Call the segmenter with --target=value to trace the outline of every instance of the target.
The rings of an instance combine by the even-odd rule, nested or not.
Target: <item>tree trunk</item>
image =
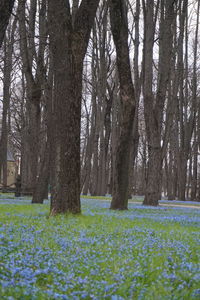
[[[54,215],[61,213],[80,213],[81,209],[80,202],[80,132],[81,110],[82,86],[82,78],[83,62],[87,47],[90,34],[99,0],[93,1],[90,0],[82,1],[76,13],[74,24],[72,22],[69,1],[58,0],[55,4],[54,0],[48,0],[50,28],[50,40],[53,57],[54,73],[54,83],[55,119],[56,120],[54,142],[55,144],[54,161],[57,171],[53,189],[54,191],[51,206],[51,214]]]
[[[161,156],[162,154],[160,145],[159,141],[157,141],[157,145],[155,141],[153,148],[149,148],[149,158],[147,168],[147,179],[148,177],[146,188],[145,196],[143,204],[146,205],[158,206],[158,200],[160,200],[161,183],[162,173],[162,160]]]
[[[95,126],[94,121],[95,115],[94,110],[94,106],[96,106],[96,100],[94,96],[92,102],[93,102],[92,106],[93,106],[92,110],[92,114],[91,127],[90,133],[88,133],[86,149],[85,157],[85,161],[82,173],[83,180],[82,178],[83,184],[83,189],[82,191],[83,195],[87,195],[90,190],[91,175],[92,165],[92,155],[94,142]]]
[[[10,39],[5,38],[4,47],[5,51],[4,52],[5,57],[4,58],[4,71],[3,92],[3,103],[2,124],[1,134],[0,149],[0,175],[3,168],[3,191],[6,191],[7,185],[7,163],[8,141],[8,114],[10,107],[10,89],[11,81],[12,63],[12,59],[14,40],[14,36],[16,28],[17,18],[15,18],[11,26],[11,30]]]
[[[36,51],[35,38],[35,28],[37,5],[37,0],[31,0],[30,4],[29,19],[29,27],[26,26],[26,0],[19,0],[18,12],[19,16],[20,47],[21,56],[22,56],[23,69],[26,80],[26,93],[27,97],[26,108],[27,112],[26,125],[24,129],[24,151],[22,158],[25,160],[21,163],[23,167],[22,172],[22,192],[25,194],[32,194],[36,186],[36,182],[38,171],[38,167],[40,144],[41,111],[41,105],[42,87],[45,75],[44,72],[44,55],[46,43],[45,25],[46,9],[46,4],[45,0],[41,1],[41,8],[39,14],[39,40],[38,51]],[[34,59],[36,60],[36,68],[35,70]]]
[[[129,191],[129,198],[131,198],[132,194],[136,192],[136,179],[138,179],[134,176],[135,166],[135,159],[137,156],[139,141],[138,123],[139,111],[139,104],[141,89],[141,85],[139,75],[139,45],[140,41],[139,30],[140,5],[140,0],[136,0],[136,11],[134,15],[135,25],[135,30],[134,43],[135,41],[134,50],[134,74],[135,92],[136,106],[135,117],[133,126],[133,130],[134,136],[131,137],[132,141],[131,143],[130,162],[131,163],[130,170]],[[133,186],[135,180],[135,190],[133,190]]]
[[[118,209],[123,210],[128,208],[128,196],[129,180],[130,160],[131,144],[130,137],[133,136],[133,126],[135,115],[135,98],[134,89],[131,76],[131,71],[129,55],[128,38],[127,8],[125,3],[120,0],[112,0],[110,6],[111,28],[116,49],[117,57],[117,64],[120,87],[121,114],[120,133],[117,143],[116,154],[114,165],[115,172],[113,178],[113,185],[111,209]]]
[[[179,162],[178,166],[179,174],[178,191],[178,196],[179,200],[185,201],[185,195],[187,179],[187,163],[188,159],[183,149],[179,154]]]
[[[197,171],[198,159],[198,148],[196,133],[196,126],[195,124],[194,137],[194,143],[193,147],[194,151],[193,156],[193,167],[191,186],[191,200],[194,201],[196,200],[197,192],[197,173],[198,169]]]
[[[112,115],[111,134],[111,165],[110,184],[110,188],[109,193],[112,194],[113,188],[113,180],[115,176],[115,166],[116,156],[117,142],[119,138],[119,134],[120,130],[119,126],[120,112],[120,101],[118,91],[119,82],[118,73],[116,69],[115,68],[114,83],[113,96],[112,111]]]
[[[153,71],[152,67],[154,35],[155,31],[154,8],[153,2],[150,4],[144,4],[144,21],[145,25],[144,40],[144,59],[143,63],[144,73],[144,105],[145,121],[147,134],[149,157],[148,163],[147,182],[145,196],[143,204],[146,205],[158,205],[158,202],[161,196],[161,183],[163,152],[161,146],[161,137],[163,114],[169,78],[171,64],[173,33],[171,30],[171,25],[173,24],[175,13],[174,15],[175,3],[177,1],[170,0],[169,2],[161,1],[161,10],[159,34],[160,37],[159,44],[158,80],[156,96],[155,97],[152,90],[153,78]]]
[[[173,156],[171,146],[171,145],[170,143],[169,156],[168,170],[167,187],[167,194],[168,200],[175,200],[175,197],[173,193],[173,182],[175,178],[174,179],[173,168]]]
[[[51,166],[50,159],[51,149],[53,141],[53,137],[52,133],[53,129],[52,115],[53,99],[52,91],[53,81],[53,74],[51,56],[50,58],[48,80],[45,87],[45,102],[46,112],[45,110],[46,118],[46,122],[45,127],[46,131],[45,138],[46,139],[44,148],[42,152],[40,157],[41,161],[40,165],[40,169],[37,177],[36,184],[33,194],[32,203],[43,203],[44,199],[48,198],[48,185],[50,182],[50,178]]]

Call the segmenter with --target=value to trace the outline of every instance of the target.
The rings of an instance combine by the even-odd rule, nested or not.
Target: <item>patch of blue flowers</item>
[[[8,205],[4,199],[0,205],[0,299],[10,300],[17,299],[106,299],[116,300],[133,299],[200,299],[200,291],[199,287],[200,277],[200,210],[188,208],[169,208],[165,207],[151,208],[133,204],[129,205],[130,209],[126,211],[109,211],[109,202],[95,199],[82,199],[82,206],[83,212],[82,216],[59,216],[52,218],[48,218],[49,205],[31,205],[29,200],[18,200],[18,206],[15,199]]]

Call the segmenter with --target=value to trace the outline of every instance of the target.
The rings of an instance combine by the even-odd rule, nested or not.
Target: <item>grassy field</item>
[[[61,216],[48,218],[49,206],[48,201],[43,205],[30,205],[30,200],[0,199],[0,299],[12,300],[17,299],[99,299],[109,299],[113,300],[132,299],[159,300],[168,299],[200,299],[200,209],[169,207],[148,208],[138,204],[131,203],[129,211],[121,212],[109,211],[109,201],[84,198],[82,202],[83,213],[79,216]]]

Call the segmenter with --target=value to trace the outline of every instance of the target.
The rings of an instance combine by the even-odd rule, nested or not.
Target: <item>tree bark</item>
[[[10,31],[10,38],[6,38],[4,44],[4,50],[5,48],[4,55],[5,55],[4,60],[4,70],[3,91],[3,103],[2,124],[1,134],[0,147],[0,175],[3,168],[3,191],[6,191],[7,185],[7,163],[8,141],[8,114],[10,107],[10,87],[11,83],[12,63],[13,48],[14,40],[14,36],[16,28],[17,18],[15,18],[11,26]]]
[[[128,36],[128,31],[127,8],[125,2],[121,0],[112,0],[110,4],[110,8],[111,28],[116,49],[117,57],[117,64],[120,87],[121,114],[120,133],[119,140],[117,141],[116,156],[114,164],[115,173],[113,177],[113,184],[111,209],[118,209],[123,210],[128,208],[128,195],[129,179],[130,159],[131,143],[130,138],[133,133],[133,124],[135,116],[135,97],[133,84],[131,76],[131,71],[129,55]]]
[[[53,88],[53,80],[52,59],[50,55],[49,70],[49,72],[47,81],[45,87],[45,108],[44,108],[46,116],[45,133],[45,143],[43,151],[42,151],[40,159],[41,159],[39,172],[36,181],[36,186],[33,193],[32,203],[43,203],[43,200],[47,197],[48,199],[48,186],[50,183],[51,165],[50,160],[51,162],[51,149],[53,141],[53,137],[52,133],[53,129],[52,115],[53,99],[52,86]]]
[[[54,142],[55,143],[54,162],[57,168],[53,190],[54,190],[51,205],[51,215],[55,215],[61,213],[80,213],[81,209],[80,202],[80,132],[81,110],[82,84],[82,80],[83,62],[87,48],[90,34],[99,0],[94,1],[88,0],[82,1],[77,11],[73,26],[69,1],[59,0],[60,1],[48,0],[50,28],[50,40],[53,57],[54,75],[54,95],[55,121],[56,119]]]
[[[90,131],[88,135],[87,140],[85,159],[84,168],[83,166],[82,174],[83,180],[82,178],[83,186],[83,192],[82,190],[83,195],[87,195],[89,193],[87,192],[93,193],[96,189],[97,183],[96,185],[97,174],[95,178],[93,177],[95,176],[91,176],[92,172],[96,172],[98,170],[95,170],[96,165],[94,163],[94,156],[93,159],[93,165],[92,162],[92,157],[95,147],[94,148],[95,143],[94,138],[95,138],[96,124],[97,109],[96,96],[97,91],[96,90],[96,76],[97,62],[95,58],[95,47],[96,43],[94,40],[94,35],[93,37],[93,42],[92,61],[91,65],[92,71],[92,81],[91,102],[92,100],[91,124]],[[93,30],[93,35],[95,31],[96,30]],[[97,148],[97,154],[98,152],[98,146]]]
[[[144,4],[144,21],[145,25],[144,40],[144,59],[143,63],[144,69],[144,108],[145,120],[148,144],[148,149],[149,155],[147,177],[147,182],[145,196],[143,204],[157,206],[161,195],[162,162],[163,156],[161,145],[161,134],[162,128],[163,112],[169,78],[171,62],[173,34],[171,30],[175,14],[174,13],[175,5],[176,1],[170,0],[169,2],[161,1],[161,12],[159,34],[159,52],[158,75],[158,82],[156,96],[153,95],[152,87],[153,79],[153,72],[152,68],[153,56],[153,50],[155,26],[154,15],[154,6],[152,1],[151,4]]]
[[[136,10],[134,15],[135,25],[134,47],[134,76],[135,92],[136,106],[135,117],[133,125],[133,130],[134,136],[131,137],[132,142],[131,143],[130,162],[131,164],[130,169],[129,190],[129,198],[133,197],[132,196],[136,191],[136,182],[137,176],[135,176],[135,169],[136,167],[135,160],[137,156],[139,141],[138,123],[139,113],[139,105],[141,89],[141,82],[139,74],[139,45],[140,41],[139,30],[140,6],[140,0],[136,0]],[[135,191],[133,188],[134,180],[135,182]]]
[[[24,149],[29,153],[24,153],[22,165],[23,166],[22,173],[22,193],[28,193],[32,194],[36,186],[36,182],[38,171],[38,167],[40,144],[41,109],[42,86],[44,82],[45,73],[44,68],[44,55],[46,43],[45,26],[44,24],[45,20],[45,1],[43,0],[41,6],[39,22],[39,34],[40,32],[38,52],[36,56],[36,50],[34,38],[35,38],[35,19],[37,7],[37,1],[32,0],[30,4],[29,20],[29,26],[27,30],[26,25],[26,19],[25,8],[26,0],[20,0],[18,8],[19,18],[20,40],[20,50],[22,58],[24,72],[26,80],[26,91],[27,99],[26,106],[27,112],[26,125],[24,129]],[[34,60],[36,60],[36,68],[35,72],[33,71],[34,67]],[[42,11],[44,11],[44,15],[40,15]]]

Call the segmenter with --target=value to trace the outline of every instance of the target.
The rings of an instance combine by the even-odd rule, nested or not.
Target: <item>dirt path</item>
[[[196,205],[197,206],[193,205],[189,205],[175,204],[168,204],[162,203],[158,205],[164,206],[177,207],[189,208],[193,208],[200,209],[200,206]]]
[[[178,207],[187,208],[191,208],[200,209],[200,205],[198,206],[199,205],[194,206],[196,205],[191,205],[177,204],[178,203],[174,204],[160,203],[159,206],[170,207]],[[129,203],[138,204],[142,204],[139,202],[129,201]]]
[[[170,204],[166,203],[159,203],[159,206],[169,207],[173,207],[188,208],[198,209],[199,211],[200,207],[200,203],[199,205],[189,205],[191,204],[186,205],[179,203],[181,204],[177,203],[173,203],[175,204],[169,203]],[[142,202],[134,201],[129,200],[128,203],[136,204],[141,205],[142,205]],[[106,199],[105,199],[102,198],[98,200],[106,201],[110,202],[111,201],[111,197],[109,200],[108,198]],[[89,199],[93,199],[92,196],[91,198],[87,198]],[[99,198],[94,198],[97,199]]]

